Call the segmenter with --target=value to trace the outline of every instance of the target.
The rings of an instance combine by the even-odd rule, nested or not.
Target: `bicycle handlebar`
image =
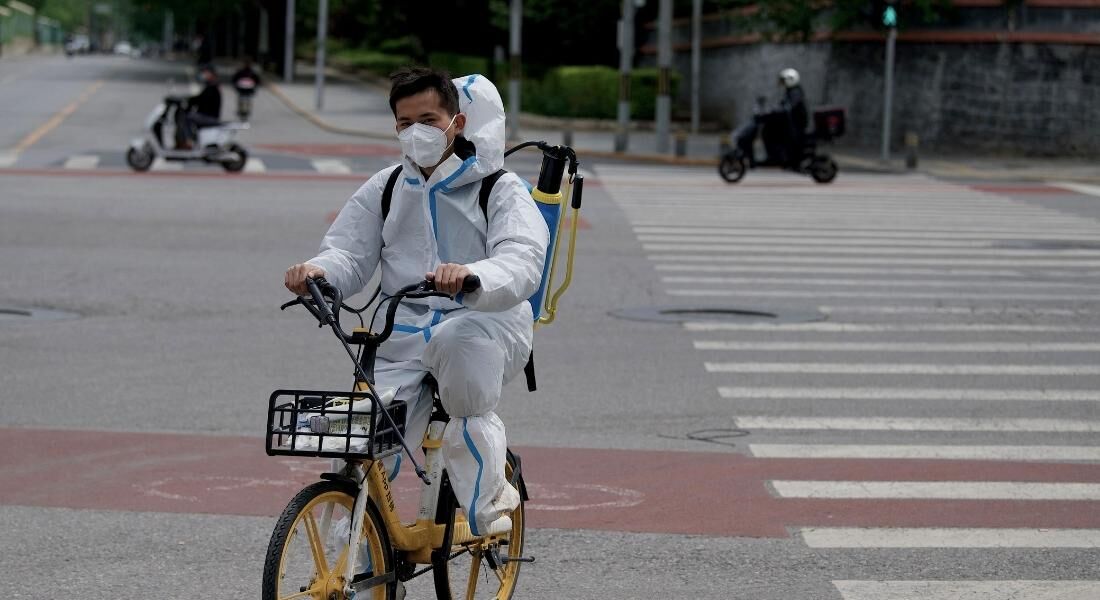
[[[296,304],[302,304],[319,322],[319,326],[330,325],[337,334],[346,342],[367,343],[377,346],[386,341],[394,330],[397,309],[403,299],[418,299],[430,297],[440,297],[454,299],[451,295],[435,290],[433,282],[425,280],[399,289],[394,295],[382,301],[389,301],[391,305],[387,308],[385,327],[379,334],[350,335],[345,332],[340,324],[339,311],[344,304],[341,292],[322,277],[305,279],[310,297],[299,296],[294,300],[280,306],[284,310]],[[461,289],[461,293],[471,293],[479,289],[481,284],[479,276],[470,275],[465,278]]]

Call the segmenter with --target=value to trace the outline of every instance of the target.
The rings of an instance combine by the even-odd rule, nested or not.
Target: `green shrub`
[[[616,118],[619,93],[619,71],[605,66],[568,66],[551,69],[542,80],[525,80],[523,87],[523,106],[526,111],[549,116],[580,118],[611,119]],[[631,79],[631,112],[634,119],[650,120],[654,118],[658,71],[651,68],[634,70]],[[675,97],[680,77],[676,72],[671,75],[672,96]]]
[[[489,62],[487,58],[446,52],[433,52],[428,55],[428,63],[432,68],[446,70],[454,77],[458,77],[473,74],[479,74],[487,76],[489,71]]]
[[[377,50],[382,53],[386,54],[418,57],[423,56],[423,47],[419,39],[415,36],[410,35],[397,38],[384,40],[378,44]]]
[[[653,120],[655,115],[659,70],[655,68],[641,68],[632,71],[631,82],[631,107],[632,119]],[[679,72],[671,71],[670,76],[670,94],[673,99],[677,97],[681,79]]]
[[[365,71],[380,76],[385,77],[394,71],[406,66],[418,64],[413,58],[403,55],[396,55],[361,49],[348,49],[332,54],[332,62],[338,66],[358,71]]]

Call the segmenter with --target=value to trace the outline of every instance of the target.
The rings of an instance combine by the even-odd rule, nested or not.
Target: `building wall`
[[[943,150],[977,150],[1019,154],[1100,156],[1100,46],[1027,43],[951,44],[898,43],[896,56],[893,142],[899,148],[906,130],[918,133],[922,147]],[[750,117],[755,96],[764,94],[774,101],[780,95],[775,76],[784,66],[799,69],[810,106],[846,106],[848,119],[847,145],[877,147],[881,138],[884,50],[883,42],[822,42],[802,44],[768,44],[735,45],[710,49],[703,53],[701,107],[703,119],[735,124]],[[690,54],[677,52],[675,67],[682,73],[690,73]],[[677,101],[680,108],[689,106],[688,84]]]

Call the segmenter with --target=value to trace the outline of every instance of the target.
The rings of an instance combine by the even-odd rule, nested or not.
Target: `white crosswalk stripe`
[[[1024,389],[1018,387],[1001,389],[971,388],[916,388],[892,387],[835,387],[821,386],[797,388],[772,386],[750,387],[722,386],[717,389],[723,398],[736,399],[788,399],[827,400],[832,399],[890,401],[913,401],[917,400],[958,402],[963,401],[989,401],[1100,402],[1100,390],[1055,389],[1045,388]]]
[[[158,156],[153,162],[150,168],[151,171],[182,171],[184,168],[184,163],[180,161],[168,161]]]
[[[1100,500],[1100,484],[1082,483],[1013,482],[921,481],[801,481],[773,480],[769,482],[779,497],[795,498],[934,499],[978,500],[983,499],[1006,500],[1066,500],[1071,501]]]
[[[755,458],[789,466],[806,461],[830,465],[822,475],[778,476],[768,482],[776,498],[801,504],[860,502],[859,507],[893,503],[950,502],[981,506],[943,527],[831,526],[832,520],[800,521],[798,536],[808,547],[828,549],[988,549],[1009,548],[1094,549],[1100,547],[1100,529],[1019,526],[1010,520],[1001,527],[956,526],[968,518],[996,522],[997,510],[982,511],[988,502],[1015,503],[1069,502],[1081,505],[1076,515],[1100,509],[1100,483],[1086,469],[1100,462],[1100,413],[1095,412],[1100,396],[1100,222],[971,187],[909,176],[880,179],[843,173],[836,183],[819,187],[790,175],[770,177],[753,172],[751,180],[732,187],[698,170],[662,170],[659,178],[645,167],[600,166],[599,180],[625,214],[669,301],[677,306],[821,314],[817,321],[701,317],[682,325],[737,428],[752,436],[739,446]],[[837,580],[833,584],[845,600],[1080,600],[1100,596],[1100,581],[890,581]],[[1003,473],[1043,473],[1056,466],[1068,475],[981,480],[990,464]],[[929,461],[950,475],[937,481],[922,470],[893,468],[905,461]],[[869,511],[890,522],[905,522],[906,509]],[[1059,182],[1060,188],[1100,196],[1100,186]],[[889,480],[876,480],[870,473],[886,473]]]
[[[315,169],[319,172],[333,174],[347,174],[351,172],[350,168],[344,161],[336,159],[315,159],[311,161]]]
[[[880,581],[838,580],[833,583],[843,600],[1082,600],[1100,598],[1100,580],[1072,580],[1068,581],[1048,580],[946,581],[906,581],[902,580]]]
[[[917,445],[833,444],[784,444],[750,443],[748,448],[751,455],[762,458],[844,459],[958,460],[1037,462],[1100,462],[1100,446],[1055,446],[1021,445],[989,446],[963,445]]]
[[[707,362],[703,364],[708,372],[721,373],[799,373],[822,374],[851,374],[856,375],[877,374],[953,376],[957,375],[1047,376],[1052,375],[1074,376],[1085,375],[1100,375],[1100,365],[1078,365],[1070,366],[1048,365],[1019,365],[1015,364],[1003,365],[981,364],[906,364],[884,363],[795,363],[791,362],[775,363],[753,362]]]
[[[800,534],[807,545],[814,548],[1100,548],[1100,529],[1025,529],[1003,528],[808,528],[801,530]]]
[[[62,168],[71,169],[92,169],[96,168],[99,162],[100,158],[98,155],[75,155],[67,158]]]
[[[734,418],[735,427],[747,429],[873,431],[957,431],[974,432],[978,431],[1001,432],[1039,432],[1060,433],[1081,432],[1100,433],[1100,420],[1041,418],[955,418],[933,417],[929,418],[913,417],[796,417],[743,416]]]
[[[261,158],[254,157],[249,157],[244,168],[244,172],[249,173],[261,173],[266,172],[266,165]]]
[[[699,350],[711,350],[769,352],[906,352],[920,353],[924,352],[947,353],[1011,353],[1024,352],[1028,353],[1051,352],[1100,352],[1100,343],[1032,343],[1028,342],[1008,343],[933,343],[911,342],[875,343],[855,342],[770,342],[762,341],[744,342],[721,340],[694,341],[694,347]]]

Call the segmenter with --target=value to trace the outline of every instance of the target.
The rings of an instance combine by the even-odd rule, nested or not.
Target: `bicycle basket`
[[[403,435],[407,408],[404,401],[394,401],[387,407],[382,407],[369,392],[277,390],[271,394],[269,403],[266,450],[268,455],[286,455],[371,460],[383,458],[401,451],[399,435]],[[387,410],[397,426],[396,431],[381,414],[380,410]]]

